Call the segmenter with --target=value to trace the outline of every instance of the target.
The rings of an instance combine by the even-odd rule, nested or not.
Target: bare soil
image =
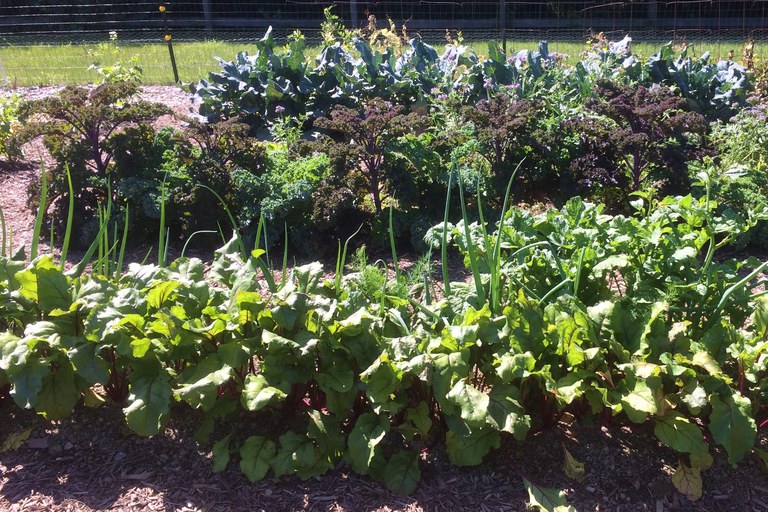
[[[105,510],[127,511],[162,510],[187,511],[208,510],[327,511],[523,511],[528,509],[523,477],[540,486],[563,489],[572,505],[579,511],[768,511],[768,479],[764,466],[753,453],[736,468],[731,468],[721,450],[716,451],[714,466],[702,474],[704,495],[697,503],[690,502],[671,485],[670,474],[678,463],[678,455],[658,444],[649,428],[610,421],[603,425],[590,420],[537,430],[523,443],[508,440],[479,467],[457,468],[451,465],[440,446],[427,447],[421,461],[422,482],[410,498],[395,496],[381,484],[355,474],[342,465],[326,475],[303,482],[295,478],[249,483],[237,467],[236,456],[223,473],[213,474],[209,446],[197,446],[193,434],[201,419],[198,413],[180,405],[164,433],[147,439],[136,436],[126,428],[119,405],[110,405],[97,409],[81,408],[67,421],[49,422],[31,412],[18,409],[8,397],[0,396],[0,447],[11,435],[32,428],[29,438],[20,448],[0,453],[0,511],[82,511]],[[13,165],[0,161],[0,204],[7,224],[13,228],[15,246],[30,243],[35,214],[26,207],[28,183],[39,178],[40,161],[52,163],[39,141],[28,146],[26,159]],[[191,103],[190,94],[176,87],[145,86],[143,97],[170,105],[178,115],[187,113]],[[563,447],[586,466],[584,482],[569,480],[563,469]],[[57,92],[57,88],[27,88],[15,92],[28,99]],[[766,448],[768,437],[761,431],[758,442]],[[159,123],[178,123],[170,116]]]

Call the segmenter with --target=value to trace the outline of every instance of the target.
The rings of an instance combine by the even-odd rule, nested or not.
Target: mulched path
[[[579,511],[768,511],[768,481],[755,457],[749,457],[735,469],[730,468],[723,452],[716,452],[714,466],[703,474],[705,496],[693,504],[671,487],[669,472],[677,463],[677,454],[658,445],[650,429],[626,425],[564,424],[531,435],[524,443],[509,441],[478,467],[457,468],[450,465],[440,447],[426,449],[421,460],[422,482],[411,497],[393,496],[383,485],[353,473],[343,466],[325,475],[303,482],[295,478],[250,483],[237,468],[236,456],[224,472],[212,474],[209,447],[197,447],[193,437],[201,416],[195,411],[179,406],[164,434],[148,438],[139,437],[126,429],[119,406],[108,406],[98,409],[79,408],[70,420],[50,423],[27,411],[20,411],[8,398],[0,406],[0,440],[12,433],[35,427],[22,448],[0,454],[0,510],[17,511],[166,510],[363,511],[527,511],[523,477],[539,485],[564,489],[572,505]],[[585,465],[585,480],[581,484],[568,479],[563,472],[563,445]]]
[[[768,475],[756,455],[751,455],[736,468],[730,468],[722,451],[716,451],[714,466],[702,474],[705,496],[693,504],[673,488],[669,475],[678,463],[678,455],[658,444],[648,427],[613,423],[601,425],[588,421],[570,426],[563,424],[531,434],[524,443],[509,441],[477,468],[455,468],[438,445],[423,452],[420,467],[423,480],[411,497],[394,496],[381,484],[355,474],[342,465],[326,475],[303,482],[294,478],[250,483],[238,469],[236,456],[224,472],[212,474],[209,446],[197,446],[193,436],[200,419],[198,412],[179,406],[164,434],[148,438],[137,437],[126,428],[120,407],[113,405],[97,409],[81,408],[67,421],[49,422],[28,411],[20,410],[0,391],[0,446],[13,434],[32,428],[29,438],[20,448],[0,453],[0,511],[158,511],[237,511],[244,510],[285,511],[528,511],[522,477],[542,486],[564,489],[571,504],[579,511],[768,511]],[[29,242],[35,215],[26,208],[26,188],[39,174],[39,161],[49,159],[40,143],[28,147],[28,159],[12,166],[0,160],[0,207],[14,232],[15,245]],[[190,111],[190,94],[176,87],[145,86],[143,98],[166,103],[179,115]],[[563,470],[563,447],[586,466],[584,482],[569,481]],[[14,92],[29,99],[55,93],[57,88],[26,88]],[[760,433],[759,444],[768,448],[768,435]],[[164,118],[159,124],[178,123],[174,118]]]

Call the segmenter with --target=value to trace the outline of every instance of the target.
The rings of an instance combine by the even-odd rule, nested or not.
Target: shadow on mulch
[[[350,472],[343,465],[328,474],[304,482],[291,478],[250,483],[238,469],[236,456],[224,472],[212,474],[209,454],[197,448],[193,436],[201,415],[185,407],[177,407],[164,434],[148,438],[137,437],[126,428],[120,407],[109,406],[98,409],[79,408],[70,420],[49,423],[28,411],[19,410],[9,398],[0,404],[0,439],[26,428],[34,427],[29,439],[20,449],[0,454],[0,510],[122,510],[264,510],[269,511],[318,510],[487,511],[527,511],[527,495],[521,482],[524,477],[539,485],[564,489],[570,502],[577,510],[654,511],[768,511],[768,484],[755,459],[748,458],[734,470],[728,466],[723,453],[715,453],[715,466],[703,474],[705,494],[699,502],[691,503],[671,486],[669,473],[677,464],[679,456],[656,442],[651,429],[644,426],[583,424],[563,425],[530,435],[523,444],[509,440],[479,467],[457,468],[449,464],[442,447],[431,448],[422,454],[422,482],[411,497],[394,496],[381,484]],[[586,467],[583,483],[568,480],[563,471],[563,446]]]

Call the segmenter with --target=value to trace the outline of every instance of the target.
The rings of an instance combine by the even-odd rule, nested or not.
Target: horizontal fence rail
[[[129,33],[136,37],[143,33],[147,36],[167,28],[184,32],[201,32],[212,38],[219,31],[234,31],[268,27],[316,28],[323,19],[323,9],[333,4],[335,13],[351,28],[365,27],[371,14],[381,21],[390,19],[399,26],[403,23],[415,30],[463,29],[468,30],[566,29],[571,30],[679,30],[727,31],[745,34],[766,29],[767,0],[646,0],[612,1],[569,0],[551,1],[516,0],[392,0],[370,1],[348,0],[332,2],[312,0],[252,1],[182,0],[164,2],[115,0],[104,2],[93,0],[68,1],[60,0],[1,0],[0,5],[0,34],[20,36],[43,41],[58,37],[74,41],[85,40],[112,30]],[[165,15],[160,12],[159,5],[166,7]]]

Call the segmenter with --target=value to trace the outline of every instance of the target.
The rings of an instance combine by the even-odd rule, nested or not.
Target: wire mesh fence
[[[671,41],[688,44],[695,51],[711,50],[714,56],[740,55],[745,40],[754,39],[757,59],[768,57],[768,26],[766,19],[768,0],[549,0],[382,0],[378,1],[346,0],[329,1],[313,0],[172,0],[164,2],[137,0],[0,0],[0,65],[10,81],[23,75],[23,82],[59,82],[88,81],[88,65],[111,58],[129,59],[139,63],[147,82],[173,82],[166,35],[171,35],[181,81],[192,81],[204,76],[205,70],[217,67],[213,57],[231,58],[237,50],[260,38],[268,26],[273,26],[275,37],[286,38],[294,29],[301,29],[310,44],[320,44],[319,26],[324,19],[324,9],[333,5],[333,13],[349,28],[363,28],[374,18],[380,27],[392,22],[400,30],[404,24],[409,36],[420,37],[433,44],[445,43],[447,30],[455,39],[459,30],[465,42],[503,41],[514,49],[533,46],[538,40],[548,40],[554,50],[569,54],[580,50],[588,34],[602,32],[614,40],[630,34],[636,42],[655,44]]]

